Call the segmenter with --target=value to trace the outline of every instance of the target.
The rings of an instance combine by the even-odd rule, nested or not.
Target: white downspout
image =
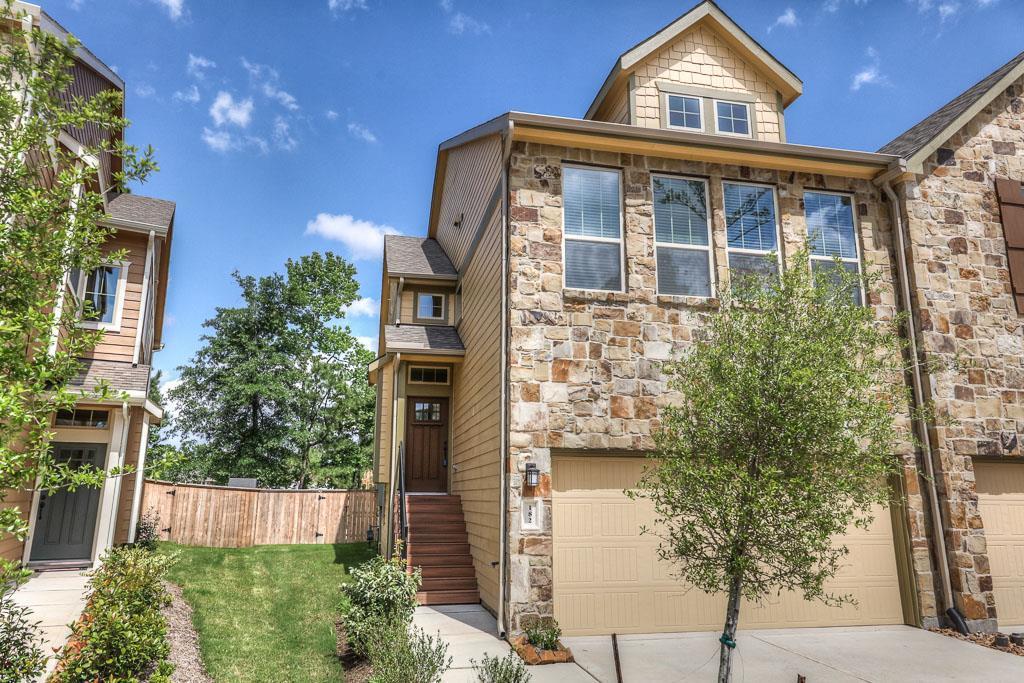
[[[145,466],[148,446],[149,430],[149,412],[143,412],[142,432],[140,438],[139,455],[136,465],[135,482],[129,527],[129,542],[134,544],[135,540],[145,477]]]
[[[509,237],[510,231],[509,208],[508,166],[511,154],[514,123],[510,118],[504,141],[505,147],[502,159],[501,179],[503,199],[501,203],[502,217],[500,224],[502,232],[501,269],[501,337],[500,358],[500,429],[499,448],[500,482],[499,553],[499,583],[498,612],[496,622],[499,637],[505,638],[507,631],[506,589],[508,558],[507,560],[508,506],[508,455],[507,451],[508,435],[508,386],[509,294],[508,290],[509,270]]]
[[[918,438],[921,444],[926,473],[925,477],[933,523],[932,541],[935,545],[943,597],[948,611],[957,609],[953,597],[944,532],[944,524],[935,481],[934,455],[931,448],[927,425],[922,415],[926,407],[922,382],[914,316],[911,300],[907,261],[908,255],[906,250],[907,238],[905,234],[906,226],[902,218],[898,197],[892,188],[890,179],[886,179],[880,184],[889,201],[891,213],[896,226],[897,250],[897,268],[901,285],[901,296],[904,308],[909,318],[906,325],[910,356],[915,408],[920,415],[913,420],[918,432]]]
[[[393,504],[397,473],[398,435],[397,431],[398,423],[398,403],[399,371],[401,360],[401,352],[395,353],[392,381],[392,423],[390,444],[391,450],[389,472],[389,483],[386,512],[387,516],[387,540],[385,558],[390,559],[392,552],[391,536],[393,532],[394,518]]]
[[[148,299],[150,287],[150,282],[154,253],[155,231],[150,230],[148,240],[141,296],[140,307],[133,351],[133,366],[139,365],[142,340],[146,333],[148,310]]]

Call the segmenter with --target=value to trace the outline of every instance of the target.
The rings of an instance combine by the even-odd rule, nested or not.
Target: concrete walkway
[[[801,674],[810,683],[892,682],[981,681],[994,682],[1024,681],[1024,658],[908,626],[863,627],[742,631],[737,635],[738,648],[734,657],[734,682],[794,683]],[[681,634],[625,635],[617,637],[624,683],[651,683],[665,681],[715,681],[717,676],[719,646],[717,633],[687,633]],[[564,637],[563,642],[571,648],[578,663],[601,683],[615,683],[616,679],[611,638],[601,637]]]
[[[71,632],[69,625],[79,617],[84,607],[87,577],[80,570],[61,570],[37,573],[30,578],[28,582],[15,591],[13,598],[15,602],[32,609],[31,622],[41,622],[41,628],[45,643],[44,651],[50,658],[48,663],[47,674],[55,667],[54,650],[63,646]]]

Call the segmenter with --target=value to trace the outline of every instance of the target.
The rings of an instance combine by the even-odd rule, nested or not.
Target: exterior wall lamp
[[[528,461],[525,466],[525,482],[527,487],[535,487],[539,485],[539,481],[540,471],[536,464]]]

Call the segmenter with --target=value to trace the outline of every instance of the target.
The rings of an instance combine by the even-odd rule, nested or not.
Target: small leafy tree
[[[849,276],[837,266],[812,277],[806,251],[800,251],[780,278],[749,279],[733,286],[685,356],[668,368],[670,386],[682,394],[681,405],[668,409],[657,437],[657,457],[630,495],[652,500],[656,513],[660,558],[673,563],[680,578],[700,590],[728,595],[720,653],[719,681],[729,681],[741,598],[756,602],[785,590],[799,591],[806,599],[838,604],[853,602],[850,596],[829,593],[824,584],[840,567],[849,550],[838,539],[851,523],[865,528],[877,506],[888,504],[887,478],[899,469],[895,449],[900,438],[911,438],[898,430],[894,415],[907,409],[908,398],[902,376],[900,320],[877,320],[873,308],[852,303],[857,286],[869,287],[875,279]]]
[[[11,504],[12,493],[38,487],[44,489],[101,485],[104,473],[93,466],[75,469],[54,461],[50,452],[50,418],[57,409],[72,407],[76,397],[67,387],[80,368],[79,359],[97,343],[102,333],[83,329],[78,323],[82,312],[63,284],[74,270],[88,270],[101,263],[101,247],[111,232],[97,224],[103,213],[96,167],[56,142],[63,131],[98,130],[101,141],[84,149],[84,155],[97,159],[109,154],[122,159],[122,169],[113,175],[113,184],[122,190],[131,180],[142,180],[155,169],[151,149],[141,153],[120,141],[128,122],[120,116],[122,93],[112,88],[87,99],[70,95],[74,55],[79,43],[73,38],[64,41],[37,29],[26,32],[3,21],[0,25],[0,538],[12,535],[22,540],[28,531],[23,504]],[[22,577],[14,563],[0,561],[0,583]],[[0,0],[0,18],[21,19],[9,0]],[[95,387],[94,398],[109,397],[109,388]]]

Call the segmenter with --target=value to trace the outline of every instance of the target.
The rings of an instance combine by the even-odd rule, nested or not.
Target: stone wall
[[[923,346],[931,373],[931,389],[939,424],[933,431],[933,443],[942,473],[938,478],[947,526],[946,535],[955,597],[963,613],[977,628],[994,629],[996,615],[983,521],[979,513],[973,468],[975,458],[1014,458],[1022,456],[1019,433],[1024,429],[1024,336],[1010,287],[1005,242],[995,188],[995,178],[1024,178],[1024,134],[1021,129],[1024,110],[1024,87],[1019,80],[927,160],[923,174],[901,185],[913,249],[913,283]]]
[[[653,448],[652,432],[658,428],[660,410],[677,398],[666,386],[662,365],[685,348],[702,319],[717,305],[715,300],[657,295],[650,172],[654,171],[708,177],[717,283],[727,278],[722,178],[769,183],[777,187],[784,256],[801,247],[807,234],[802,201],[804,188],[851,192],[854,196],[860,237],[868,268],[882,273],[882,285],[871,299],[881,320],[895,315],[888,208],[881,201],[879,192],[867,181],[518,143],[510,159],[510,438],[509,479],[510,629],[518,632],[530,619],[553,614],[550,482],[552,449],[591,449],[598,458],[602,451],[647,451]],[[562,161],[599,164],[623,169],[627,292],[605,294],[562,289]],[[931,565],[914,453],[908,444],[901,454],[906,464],[907,516],[920,603],[926,617],[934,620],[935,610]],[[528,460],[541,468],[541,485],[531,494],[544,501],[543,531],[524,531],[521,526],[522,473]]]

